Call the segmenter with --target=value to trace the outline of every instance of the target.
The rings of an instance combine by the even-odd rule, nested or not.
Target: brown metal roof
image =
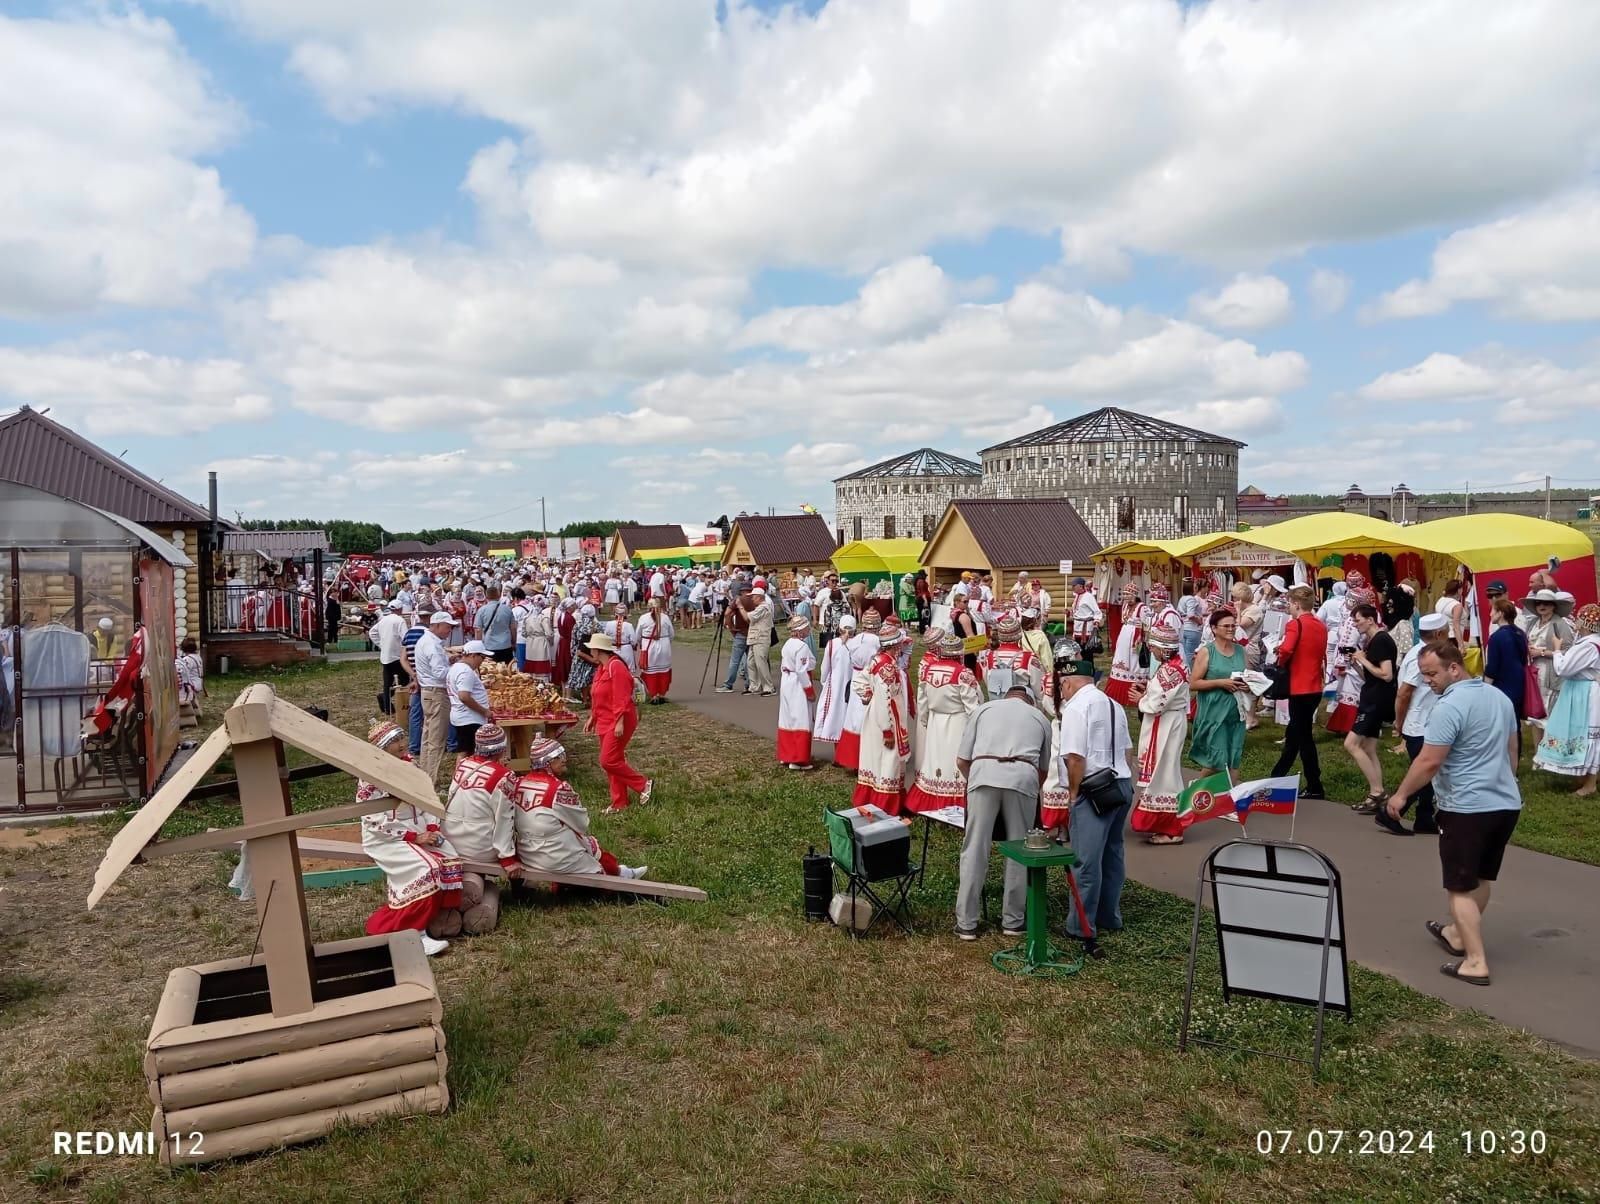
[[[464,554],[468,553],[476,555],[482,551],[479,545],[461,539],[446,539],[434,544],[433,549],[436,553],[445,554]]]
[[[434,554],[433,548],[428,544],[415,540],[403,540],[385,545],[380,549],[378,554],[382,556],[430,556]]]
[[[285,531],[245,530],[225,532],[221,541],[224,552],[261,552],[276,556],[278,555],[331,550],[326,532],[322,530],[289,530]]]
[[[742,533],[757,565],[767,567],[821,565],[829,562],[838,545],[827,523],[819,514],[769,515],[741,515],[735,520],[734,527]]]
[[[620,527],[616,530],[629,557],[638,551],[684,546],[686,537],[682,526],[675,524],[633,525]]]
[[[1102,547],[1071,503],[1063,498],[1015,499],[966,498],[952,502],[992,568],[1038,568],[1057,565],[1062,559],[1087,564]]]
[[[0,422],[0,479],[11,480],[148,525],[209,523],[208,512],[39,412],[26,406]]]

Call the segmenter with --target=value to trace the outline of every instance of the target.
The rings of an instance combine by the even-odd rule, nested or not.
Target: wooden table
[[[558,735],[581,721],[581,717],[577,715],[554,716],[497,717],[492,720],[506,731],[508,740],[508,764],[515,772],[526,772],[530,769],[529,756],[534,736],[549,734]]]

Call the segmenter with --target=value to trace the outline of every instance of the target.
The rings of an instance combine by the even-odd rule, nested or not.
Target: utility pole
[[[1552,511],[1552,477],[1547,474],[1545,478],[1545,506],[1544,517],[1547,521],[1551,519]]]
[[[1470,488],[1470,479],[1465,484],[1464,509],[1464,514],[1470,514],[1471,497]]]

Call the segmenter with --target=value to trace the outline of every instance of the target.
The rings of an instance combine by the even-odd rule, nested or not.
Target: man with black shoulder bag
[[[1080,658],[1063,674],[1060,746],[1070,798],[1070,837],[1077,864],[1075,871],[1082,901],[1082,912],[1070,911],[1066,924],[1067,935],[1084,942],[1088,955],[1099,958],[1106,956],[1097,941],[1098,933],[1122,929],[1120,899],[1126,875],[1124,833],[1133,798],[1133,782],[1128,753],[1132,744],[1126,712],[1096,687],[1092,662]],[[1080,914],[1092,924],[1092,931],[1081,931]]]

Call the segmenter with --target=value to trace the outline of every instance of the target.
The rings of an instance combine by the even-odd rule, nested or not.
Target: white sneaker
[[[649,867],[645,865],[639,866],[620,866],[620,876],[625,879],[634,880],[645,878],[648,872]]]
[[[722,686],[718,686],[714,689],[716,693],[726,693],[730,694],[734,692],[731,687]]]
[[[449,945],[448,941],[432,938],[424,932],[421,936],[422,946],[426,955],[430,957],[438,955],[448,949]]]

